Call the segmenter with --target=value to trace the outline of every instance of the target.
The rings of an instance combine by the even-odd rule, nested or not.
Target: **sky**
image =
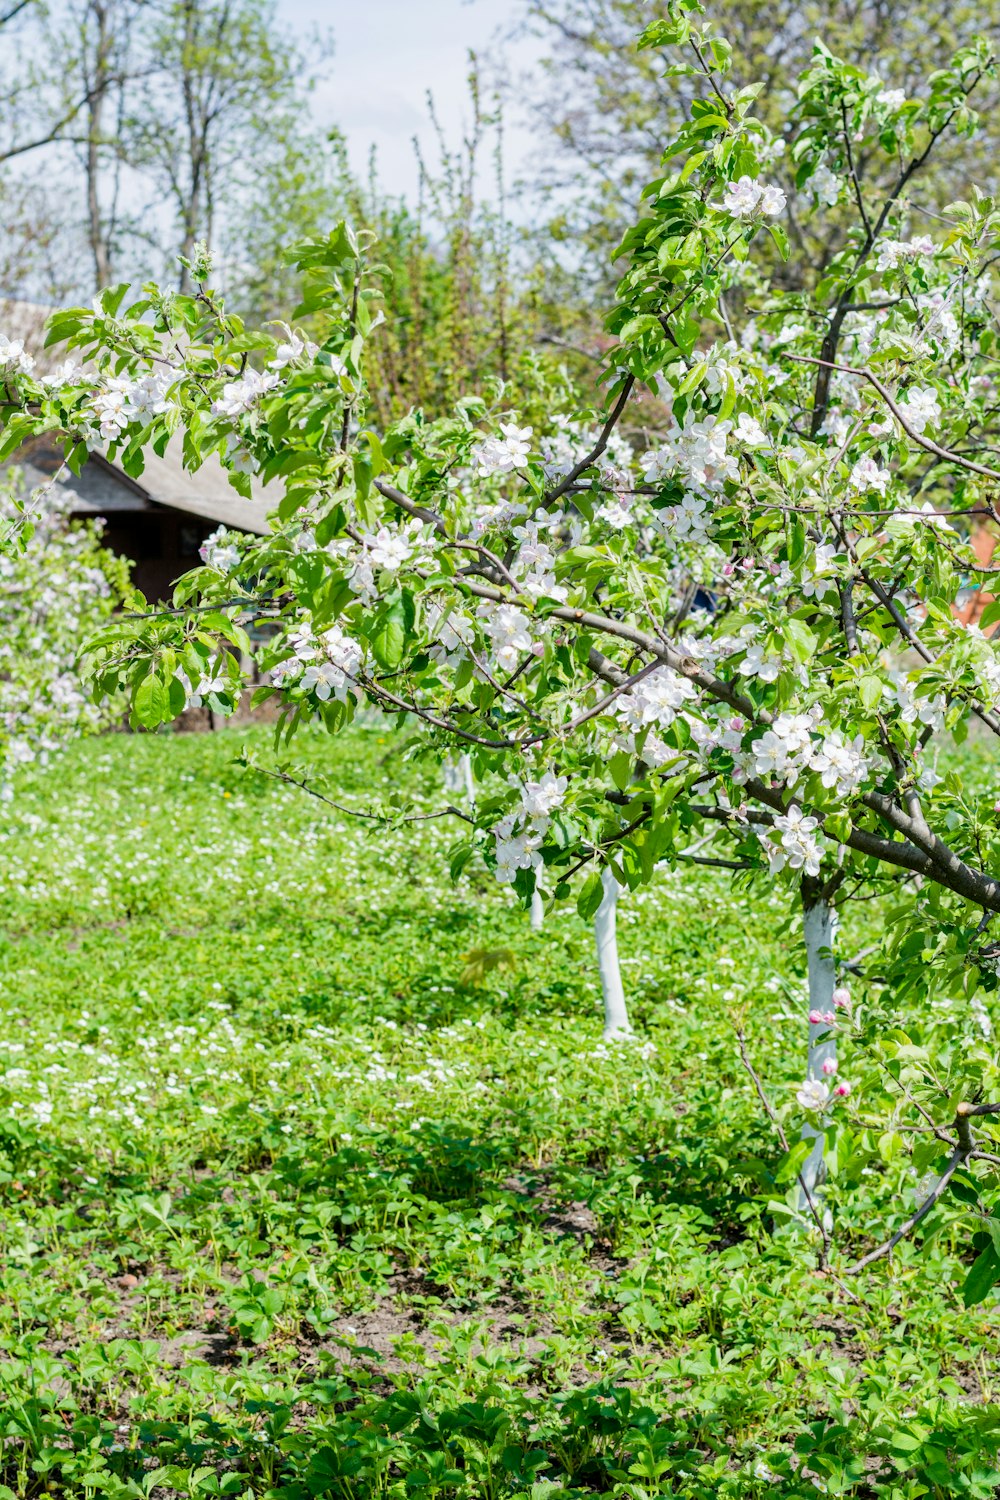
[[[315,98],[315,109],[323,123],[338,124],[347,137],[352,166],[364,173],[372,144],[377,148],[380,180],[389,193],[414,195],[417,177],[412,141],[418,135],[430,153],[433,138],[427,115],[426,94],[430,89],[449,142],[458,145],[462,125],[471,115],[467,91],[467,53],[472,47],[488,62],[496,58],[495,36],[512,23],[519,9],[515,0],[358,0],[278,0],[279,15],[300,33],[317,28],[333,33],[334,54]],[[509,175],[514,175],[533,147],[527,127],[510,119],[506,127],[506,158]],[[533,43],[522,40],[507,49],[511,65],[525,68],[533,60]]]

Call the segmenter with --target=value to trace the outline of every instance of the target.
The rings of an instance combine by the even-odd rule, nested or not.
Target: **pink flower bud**
[[[850,1095],[852,1087],[850,1081],[844,1080],[837,1084],[835,1090],[835,1094],[842,1097],[846,1097]]]
[[[823,1014],[823,1020],[828,1025],[836,1025],[836,1014],[832,1011],[828,1011]]]
[[[531,647],[531,651],[537,658],[545,655],[545,647],[543,642],[535,642]]]
[[[722,576],[727,578],[732,576],[735,570],[735,565],[730,561],[728,561],[723,564],[722,570]]]
[[[815,1025],[823,1024],[824,1016],[819,1010],[814,1009],[809,1012],[808,1020],[810,1024]]]
[[[831,1076],[837,1072],[838,1064],[836,1060],[832,1058],[827,1058],[822,1065],[822,1071],[824,1075]]]
[[[839,1009],[850,1009],[850,993],[845,987],[841,986],[835,989],[832,996],[834,1006]]]

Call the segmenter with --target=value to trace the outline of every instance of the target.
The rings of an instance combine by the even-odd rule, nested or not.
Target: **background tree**
[[[299,41],[278,24],[273,0],[219,0],[208,5],[187,0],[62,0],[51,6],[31,4],[11,15],[3,62],[6,130],[0,150],[0,195],[23,216],[7,221],[26,243],[44,226],[43,238],[59,240],[62,259],[60,284],[70,281],[82,297],[121,278],[136,283],[150,275],[172,277],[180,257],[189,260],[196,241],[210,241],[228,257],[227,290],[245,294],[254,308],[276,309],[282,289],[261,300],[261,288],[277,267],[263,224],[286,241],[302,222],[320,232],[327,225],[340,180],[310,115],[309,95],[316,71],[307,66]],[[37,256],[5,281],[5,289],[42,298],[53,295],[53,284]],[[319,36],[310,45],[310,62],[321,64],[330,46]],[[31,160],[32,200],[25,197]]]
[[[528,192],[550,203],[549,246],[540,238],[538,250],[547,263],[553,328],[571,339],[594,339],[595,323],[559,325],[569,307],[609,305],[614,277],[605,249],[634,219],[644,185],[662,172],[662,154],[695,100],[712,91],[700,71],[662,48],[636,49],[635,36],[663,14],[659,0],[525,0],[518,28],[534,33],[549,50],[536,74],[513,81],[511,91],[533,121],[545,126],[551,145],[528,175]],[[784,276],[815,280],[842,241],[851,213],[827,204],[816,190],[794,193],[802,185],[799,164],[785,149],[784,121],[794,96],[795,80],[808,63],[816,37],[843,59],[862,68],[876,67],[887,88],[910,92],[976,34],[995,34],[1000,22],[1000,0],[941,7],[926,0],[835,0],[830,4],[778,0],[764,8],[754,0],[728,0],[705,8],[731,46],[733,84],[763,83],[761,114],[774,131],[776,156],[768,165],[769,175],[790,195],[787,230],[796,250]],[[943,141],[920,185],[923,200],[936,209],[975,182],[988,190],[995,179],[999,134],[994,93],[986,90],[981,101],[983,131],[966,151]],[[878,155],[865,147],[856,166],[869,174],[880,167]]]

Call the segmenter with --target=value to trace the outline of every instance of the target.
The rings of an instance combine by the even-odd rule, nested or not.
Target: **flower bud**
[[[835,1058],[827,1058],[822,1065],[822,1071],[824,1075],[831,1076],[837,1072],[838,1064]]]
[[[834,1006],[839,1009],[850,1009],[850,995],[848,990],[844,986],[839,986],[834,991],[832,997]]]
[[[823,1024],[824,1020],[823,1014],[819,1010],[813,1009],[809,1012],[808,1020],[811,1025],[818,1025]]]
[[[852,1087],[849,1081],[843,1080],[836,1085],[835,1094],[841,1097],[846,1097],[850,1095]]]

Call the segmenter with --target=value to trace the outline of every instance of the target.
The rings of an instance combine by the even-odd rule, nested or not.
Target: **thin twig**
[[[749,1057],[743,1032],[740,1027],[734,1026],[743,1065],[752,1081],[759,1100],[777,1135],[783,1150],[787,1155],[790,1149],[786,1133],[764,1090],[761,1080]],[[797,1172],[797,1177],[811,1214],[821,1237],[822,1247],[820,1262],[822,1270],[828,1266],[830,1250],[830,1237],[819,1212],[812,1193],[801,1172]]]

